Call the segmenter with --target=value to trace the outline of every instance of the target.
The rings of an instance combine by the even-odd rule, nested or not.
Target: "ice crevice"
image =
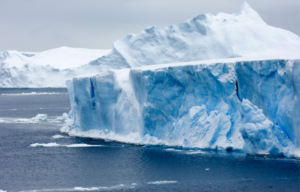
[[[300,60],[274,60],[240,61],[209,63],[198,62],[161,66],[152,66],[128,69],[112,70],[90,77],[79,77],[67,82],[72,108],[72,117],[62,129],[70,135],[105,139],[136,144],[176,146],[186,148],[195,148],[213,150],[241,150],[249,154],[280,156],[298,156],[294,153],[299,149],[299,104],[298,100],[300,87],[300,80],[298,76],[300,69]]]

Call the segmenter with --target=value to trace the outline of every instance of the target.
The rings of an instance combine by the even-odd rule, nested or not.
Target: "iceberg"
[[[102,72],[95,74],[82,74],[66,82],[71,103],[71,111],[65,125],[60,131],[72,136],[89,137],[142,145],[160,145],[180,148],[231,151],[242,151],[248,154],[255,155],[299,157],[300,139],[300,76],[300,38],[288,31],[268,26],[248,4],[244,3],[241,11],[232,15],[221,13],[215,16],[208,14],[201,15],[180,24],[163,28],[149,27],[137,35],[129,34],[126,38],[116,41],[112,50],[109,54],[89,63],[86,67],[97,66]]]
[[[137,68],[113,70],[89,77],[77,77],[67,83],[72,109],[72,120],[68,130],[65,126],[62,130],[70,135],[92,137],[137,144],[174,146],[185,148],[195,148],[213,150],[236,150],[251,154],[277,156],[291,156],[299,147],[300,130],[299,113],[300,106],[298,100],[300,92],[300,63],[300,59],[281,60],[277,59],[269,60],[246,60],[237,59],[213,60],[163,65],[155,65]]]
[[[56,48],[37,53],[28,53],[11,50],[7,50],[1,53],[0,54],[0,87],[65,87],[64,82],[81,72],[76,72],[80,67],[90,62],[91,61],[109,53],[112,50],[104,50],[63,47]]]

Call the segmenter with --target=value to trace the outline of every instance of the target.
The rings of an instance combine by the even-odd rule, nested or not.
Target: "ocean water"
[[[21,118],[31,118],[40,113],[47,114],[50,120],[70,110],[70,106],[66,89],[0,89],[0,191],[117,191],[289,191],[300,192],[300,161],[295,159],[258,157],[248,156],[243,153],[172,149],[173,148],[136,146],[105,141],[71,137],[52,139],[53,135],[62,135],[59,131],[61,124],[52,122],[28,123],[19,123],[14,120]],[[54,142],[61,145],[57,147],[29,147],[35,143],[42,143],[46,144]],[[96,147],[80,147],[72,144],[88,144]]]

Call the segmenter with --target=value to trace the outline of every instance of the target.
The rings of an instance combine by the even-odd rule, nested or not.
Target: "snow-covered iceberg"
[[[300,96],[300,60],[275,60],[239,61],[235,59],[229,59],[225,61],[203,61],[164,65],[156,65],[138,68],[113,70],[90,77],[80,77],[67,82],[72,108],[72,121],[69,128],[65,127],[61,130],[73,135],[100,138],[139,144],[151,144],[218,150],[242,150],[250,154],[257,154],[277,156],[290,156],[300,145],[300,104],[298,100]]]
[[[174,25],[160,29],[153,27],[148,28],[138,35],[129,35],[124,39],[115,42],[113,49],[109,54],[90,63],[86,66],[99,66],[103,72],[96,75],[83,75],[67,82],[72,110],[70,114],[71,118],[61,131],[66,132],[70,135],[108,139],[123,142],[152,145],[164,145],[188,148],[195,148],[215,150],[237,150],[252,154],[279,156],[285,156],[298,155],[300,144],[300,77],[300,37],[284,30],[268,26],[246,2],[239,13],[231,15],[222,13],[215,16],[208,14],[201,15],[178,25]]]
[[[298,58],[300,50],[300,38],[296,35],[288,31],[274,27],[268,26],[252,8],[245,2],[240,12],[233,14],[220,13],[215,16],[210,14],[203,14],[182,23],[162,28],[153,27],[149,27],[144,30],[138,35],[130,34],[123,39],[116,41],[113,46],[111,51],[107,50],[102,51],[62,48],[51,50],[38,54],[7,52],[0,53],[0,87],[65,87],[65,80],[69,80],[73,77],[104,72],[110,69],[131,68],[148,65],[195,61],[213,59],[245,57],[251,58],[256,57],[289,59]],[[17,66],[18,62],[23,64]],[[44,66],[47,64],[51,66]]]
[[[78,48],[61,47],[59,48],[53,49],[37,53],[32,53],[13,51],[8,50],[0,53],[0,87],[65,87],[65,81],[80,73],[88,73],[88,69],[77,70],[82,68],[79,66],[85,65],[91,61],[109,53],[112,50],[98,50]]]

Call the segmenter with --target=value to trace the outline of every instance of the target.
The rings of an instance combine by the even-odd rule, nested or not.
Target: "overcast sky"
[[[116,39],[124,38],[129,33],[138,33],[148,26],[164,27],[173,24],[177,24],[203,13],[209,13],[216,14],[219,12],[234,13],[239,11],[244,0],[0,0],[0,51],[7,50],[32,51],[41,51],[62,46],[78,47],[102,49],[110,49]],[[288,30],[300,36],[300,0],[248,0],[249,5],[260,14],[264,21],[270,25]]]

